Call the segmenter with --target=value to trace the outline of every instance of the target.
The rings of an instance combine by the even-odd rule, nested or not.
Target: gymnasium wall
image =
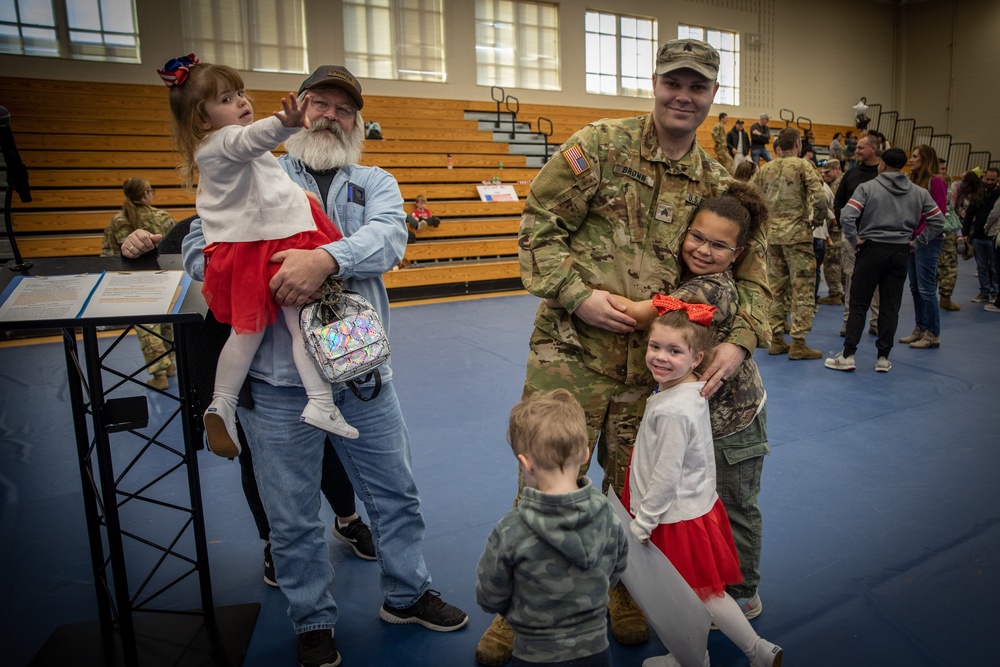
[[[950,128],[957,141],[972,141],[978,150],[989,145],[1000,156],[1000,131],[984,110],[996,109],[1000,98],[997,71],[1000,66],[1000,3],[993,0],[937,0],[907,4],[899,8],[878,0],[604,0],[560,0],[562,90],[558,92],[507,89],[523,103],[619,108],[625,111],[649,109],[651,100],[586,94],[584,87],[582,39],[585,9],[631,13],[658,18],[660,42],[675,33],[678,22],[740,31],[744,36],[742,46],[741,104],[738,109],[720,106],[713,113],[721,111],[751,119],[765,111],[775,118],[783,107],[818,123],[849,124],[853,119],[851,108],[861,96],[941,129]],[[137,0],[143,65],[110,64],[0,55],[0,71],[7,75],[55,79],[92,80],[156,84],[155,66],[180,53],[180,19],[170,3]],[[481,100],[489,98],[489,88],[475,84],[474,3],[470,0],[445,0],[448,83],[425,83],[364,79],[366,94]],[[310,65],[342,62],[343,52],[340,0],[306,0]],[[249,89],[296,89],[301,75],[245,73]],[[952,31],[957,36],[954,50],[948,47]],[[748,34],[760,36],[751,43]]]

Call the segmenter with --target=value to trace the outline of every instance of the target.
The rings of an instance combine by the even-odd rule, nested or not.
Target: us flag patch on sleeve
[[[577,144],[561,152],[564,158],[565,158],[574,174],[578,176],[582,173],[590,168],[590,164]]]

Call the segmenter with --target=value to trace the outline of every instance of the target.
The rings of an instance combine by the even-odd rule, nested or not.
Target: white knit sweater
[[[717,501],[715,460],[708,401],[699,395],[705,382],[687,382],[654,394],[647,401],[633,453],[630,472],[630,509],[635,517],[629,528],[639,540],[647,539],[657,525],[693,519],[708,513]]]
[[[306,195],[287,175],[270,151],[302,128],[286,128],[273,116],[246,126],[225,126],[206,138],[194,154],[200,174],[195,207],[203,222],[204,235],[208,243],[257,241],[285,238],[304,231],[315,229]]]

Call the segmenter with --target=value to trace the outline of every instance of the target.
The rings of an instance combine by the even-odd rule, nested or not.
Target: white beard
[[[323,171],[359,163],[362,154],[364,143],[364,129],[359,114],[352,133],[348,136],[336,122],[322,118],[312,122],[309,129],[298,132],[283,143],[289,155],[300,160],[310,169]]]

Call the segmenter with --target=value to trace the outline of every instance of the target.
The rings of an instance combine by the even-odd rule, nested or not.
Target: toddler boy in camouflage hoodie
[[[590,458],[584,411],[571,393],[563,389],[532,396],[515,405],[509,418],[508,439],[519,462],[526,483],[519,502],[493,529],[477,568],[476,600],[485,611],[502,615],[514,630],[513,665],[538,664],[560,665],[572,659],[574,665],[611,665],[606,619],[609,591],[626,568],[628,546],[624,529],[605,498],[579,470]]]

